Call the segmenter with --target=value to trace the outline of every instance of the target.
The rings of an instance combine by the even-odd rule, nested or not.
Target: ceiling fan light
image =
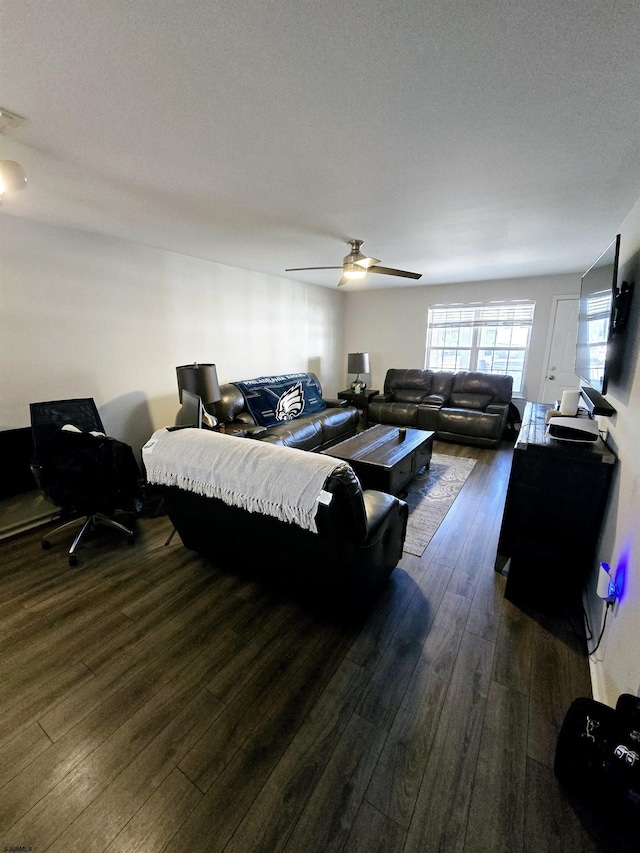
[[[0,160],[0,196],[7,192],[13,192],[24,189],[27,183],[27,179],[25,175],[24,169],[19,163],[9,160]]]
[[[366,274],[366,270],[354,263],[345,263],[343,270],[343,274],[345,278],[351,280],[355,280],[364,278]]]

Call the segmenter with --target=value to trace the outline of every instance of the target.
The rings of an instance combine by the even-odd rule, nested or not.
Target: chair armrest
[[[390,393],[381,393],[383,394],[378,394],[371,398],[370,402],[380,402],[378,403],[387,402],[393,402],[394,396]]]
[[[327,398],[322,398],[325,405],[329,408],[345,408],[350,404],[347,400]]]

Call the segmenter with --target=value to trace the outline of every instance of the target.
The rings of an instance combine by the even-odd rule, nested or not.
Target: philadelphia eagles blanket
[[[276,376],[262,377],[233,383],[243,392],[247,407],[257,424],[268,427],[282,422],[291,420],[301,415],[320,411],[327,407],[322,398],[319,383],[313,375],[308,373],[294,373]]]

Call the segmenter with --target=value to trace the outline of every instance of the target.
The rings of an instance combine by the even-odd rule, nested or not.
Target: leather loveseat
[[[437,439],[496,449],[500,444],[505,427],[512,395],[512,377],[508,375],[493,375],[475,372],[452,372],[411,369],[388,369],[385,380],[384,393],[372,398],[367,409],[370,423],[390,424],[435,431]]]
[[[350,614],[372,602],[401,558],[406,531],[408,510],[405,502],[385,492],[364,490],[349,464],[282,446],[278,447],[200,430],[187,430],[176,432],[157,431],[142,451],[149,480],[163,497],[166,511],[186,547],[210,558],[215,565],[254,578],[317,603],[328,604],[331,610]],[[226,491],[216,492],[229,476],[238,492],[254,496],[253,475],[272,485],[272,478],[263,476],[266,465],[274,471],[306,477],[309,470],[322,469],[318,499],[311,495],[316,530],[280,518],[270,502],[249,508]],[[289,507],[287,494],[275,473],[273,493],[283,495],[278,507]]]
[[[248,409],[243,393],[235,383],[228,383],[220,386],[221,400],[215,403],[215,412],[216,416],[227,432],[241,431],[250,437],[276,444],[316,452],[330,447],[354,435],[357,430],[359,419],[359,411],[355,407],[347,405],[346,401],[322,398],[326,408],[309,414],[303,413],[294,418],[272,426],[266,427],[259,425]],[[315,373],[304,374],[313,378],[320,385]]]

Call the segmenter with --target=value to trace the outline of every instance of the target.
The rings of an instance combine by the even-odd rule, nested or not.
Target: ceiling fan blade
[[[374,265],[376,265],[380,263],[379,259],[368,257],[366,258],[362,258],[354,261],[357,265],[363,267],[367,269]]]
[[[311,270],[334,269],[342,269],[342,266],[323,266],[319,267],[295,268],[289,268],[284,271],[300,271]]]
[[[368,268],[368,272],[409,278],[416,279],[420,279],[422,274],[395,269],[379,266],[373,266]]]
[[[343,275],[340,279],[337,286],[341,286],[349,282],[349,280],[347,277]]]

